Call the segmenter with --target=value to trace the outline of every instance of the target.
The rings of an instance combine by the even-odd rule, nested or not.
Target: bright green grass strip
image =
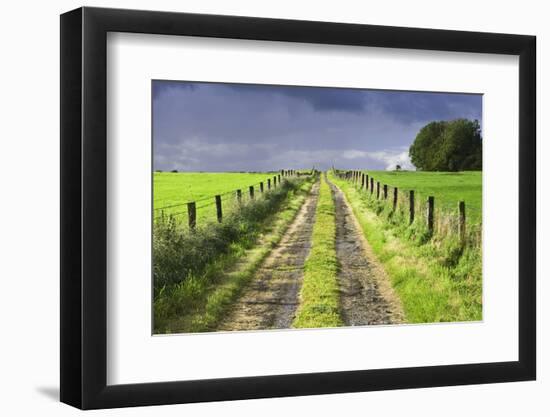
[[[336,232],[335,215],[335,207],[330,188],[322,177],[318,204],[316,210],[316,218],[312,234],[312,247],[304,266],[304,273],[303,282],[300,294],[300,305],[293,323],[294,328],[310,328],[335,327],[343,325],[339,312],[339,296],[337,278],[338,266],[335,248],[335,236]]]
[[[444,211],[456,213],[459,201],[465,201],[468,223],[480,223],[482,210],[482,171],[449,172],[395,171],[364,171],[382,184],[386,184],[391,187],[397,187],[403,190],[415,190],[416,198],[424,200],[429,196],[435,196],[436,209]]]
[[[310,191],[313,181],[307,179],[297,192],[290,193],[280,210],[264,229],[263,234],[252,248],[240,243],[233,245],[231,252],[228,256],[220,258],[203,277],[186,281],[183,285],[174,287],[170,292],[156,301],[159,308],[161,303],[168,303],[172,305],[188,306],[176,315],[159,320],[155,333],[181,333],[214,331],[216,327],[231,304],[237,299],[243,288],[250,280],[267,255],[279,242],[290,224],[295,217]],[[223,272],[235,265],[236,261],[241,261],[239,267],[228,273]],[[207,277],[217,276],[221,278],[213,279],[211,285],[206,287]]]
[[[367,193],[360,191],[349,182],[336,178],[331,172],[330,179],[342,189],[351,205],[354,213],[360,224],[366,237],[390,278],[393,287],[401,299],[407,322],[419,323],[463,321],[478,321],[482,319],[482,287],[480,251],[476,248],[467,248],[454,266],[445,266],[443,250],[430,242],[422,245],[407,239],[402,228],[393,226],[369,209]]]

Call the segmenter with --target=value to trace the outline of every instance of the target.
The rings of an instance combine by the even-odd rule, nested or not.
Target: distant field
[[[468,220],[474,222],[481,222],[482,196],[482,172],[478,171],[472,172],[420,172],[406,171],[402,172],[384,171],[363,171],[373,177],[375,181],[379,181],[383,184],[405,190],[414,190],[419,198],[427,198],[428,195],[434,196],[436,203],[436,209],[449,210],[456,210],[458,201],[465,201]]]
[[[277,173],[198,173],[192,172],[181,173],[155,172],[153,180],[153,197],[156,214],[161,214],[159,208],[178,205],[177,207],[171,207],[164,210],[164,214],[186,212],[187,208],[184,204],[188,202],[201,200],[211,197],[211,199],[197,202],[197,220],[204,218],[215,218],[214,195],[234,192],[242,188],[243,198],[248,197],[248,186],[256,184],[256,194],[258,190],[258,183],[274,177]],[[235,194],[222,197],[224,201],[230,199],[234,201]]]

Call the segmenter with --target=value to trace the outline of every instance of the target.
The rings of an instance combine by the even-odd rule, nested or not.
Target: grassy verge
[[[184,226],[175,224],[160,224],[155,226],[154,257],[155,276],[154,323],[154,333],[197,332],[213,330],[228,307],[235,299],[268,253],[278,242],[302,205],[313,183],[313,179],[286,181],[283,186],[267,194],[265,199],[259,199],[250,203],[232,217],[225,219],[223,224],[215,224],[191,234],[183,231]]]
[[[312,245],[310,253],[304,265],[304,276],[300,296],[300,305],[293,323],[293,327],[300,328],[310,328],[335,327],[343,325],[339,312],[339,298],[337,278],[338,266],[335,249],[335,236],[336,232],[335,215],[335,207],[330,188],[323,177],[320,187],[319,201],[316,210],[316,218],[312,235]]]
[[[428,236],[420,219],[409,226],[406,219],[401,219],[402,213],[398,212],[392,213],[390,209],[364,191],[360,191],[349,182],[337,178],[331,174],[331,180],[341,188],[347,197],[368,241],[389,275],[393,287],[401,299],[407,322],[418,323],[482,320],[481,249],[476,245],[461,244],[455,236]]]

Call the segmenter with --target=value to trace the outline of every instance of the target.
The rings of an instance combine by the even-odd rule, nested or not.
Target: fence
[[[434,196],[428,196],[424,200],[420,199],[418,193],[413,190],[404,190],[378,181],[370,175],[361,171],[344,171],[334,170],[337,177],[349,181],[372,198],[377,200],[384,204],[390,205],[392,214],[400,211],[409,225],[415,221],[423,222],[430,235],[437,234],[444,235],[450,233],[456,233],[463,244],[467,238],[466,201],[458,201],[456,213],[440,213],[436,217],[436,201]],[[478,245],[481,239],[481,230],[471,230],[473,241]]]
[[[154,209],[154,220],[171,217],[175,218],[186,215],[189,229],[194,230],[197,226],[198,213],[205,213],[204,209],[212,209],[210,216],[206,215],[205,218],[210,218],[215,212],[215,221],[221,223],[227,214],[239,209],[244,204],[262,196],[265,193],[275,190],[282,185],[282,181],[292,177],[297,177],[305,175],[312,175],[314,170],[307,174],[299,172],[295,170],[280,170],[280,172],[261,181],[246,187],[184,203],[164,206],[160,207]],[[167,210],[178,209],[175,212]]]

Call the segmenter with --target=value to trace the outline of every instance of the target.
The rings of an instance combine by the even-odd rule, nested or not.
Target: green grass
[[[401,299],[407,322],[416,323],[465,321],[477,321],[482,319],[482,283],[481,250],[479,246],[460,243],[455,235],[435,236],[426,239],[425,228],[422,221],[418,219],[411,225],[404,219],[399,219],[400,213],[392,213],[387,204],[382,203],[356,187],[350,182],[337,178],[331,172],[330,179],[341,188],[349,201],[366,237],[390,278],[392,286]]]
[[[267,254],[279,241],[299,209],[311,187],[313,180],[310,178],[286,182],[264,198],[248,203],[221,224],[212,224],[193,233],[189,233],[186,228],[175,222],[167,224],[160,222],[155,223],[154,244],[154,279],[155,283],[154,320],[154,333],[200,332],[213,330],[228,307],[236,298]]]
[[[214,196],[218,194],[233,193],[223,197],[224,202],[234,202],[236,198],[236,189],[242,189],[243,200],[248,198],[248,187],[255,184],[255,193],[259,193],[258,182],[263,181],[267,191],[267,179],[271,179],[279,173],[227,173],[193,172],[172,173],[166,172],[155,172],[153,178],[153,197],[155,214],[159,215],[162,207],[175,206],[162,210],[165,214],[182,213],[182,217],[186,218],[187,208],[184,203],[206,199],[197,203],[197,223],[201,224],[203,220],[213,220],[217,217],[214,202]]]
[[[331,191],[324,178],[322,178],[318,203],[316,210],[316,218],[312,234],[312,244],[310,253],[304,265],[304,274],[302,287],[300,293],[300,305],[293,323],[294,328],[310,328],[335,327],[343,325],[339,312],[339,297],[337,277],[338,265],[335,249],[336,226],[335,221],[335,207]]]
[[[414,190],[417,198],[425,199],[429,196],[434,196],[436,210],[456,212],[459,201],[465,201],[467,221],[473,223],[480,223],[482,212],[482,175],[481,171],[454,172],[386,171],[362,171],[381,183],[386,184],[390,187],[397,187],[402,190]]]

